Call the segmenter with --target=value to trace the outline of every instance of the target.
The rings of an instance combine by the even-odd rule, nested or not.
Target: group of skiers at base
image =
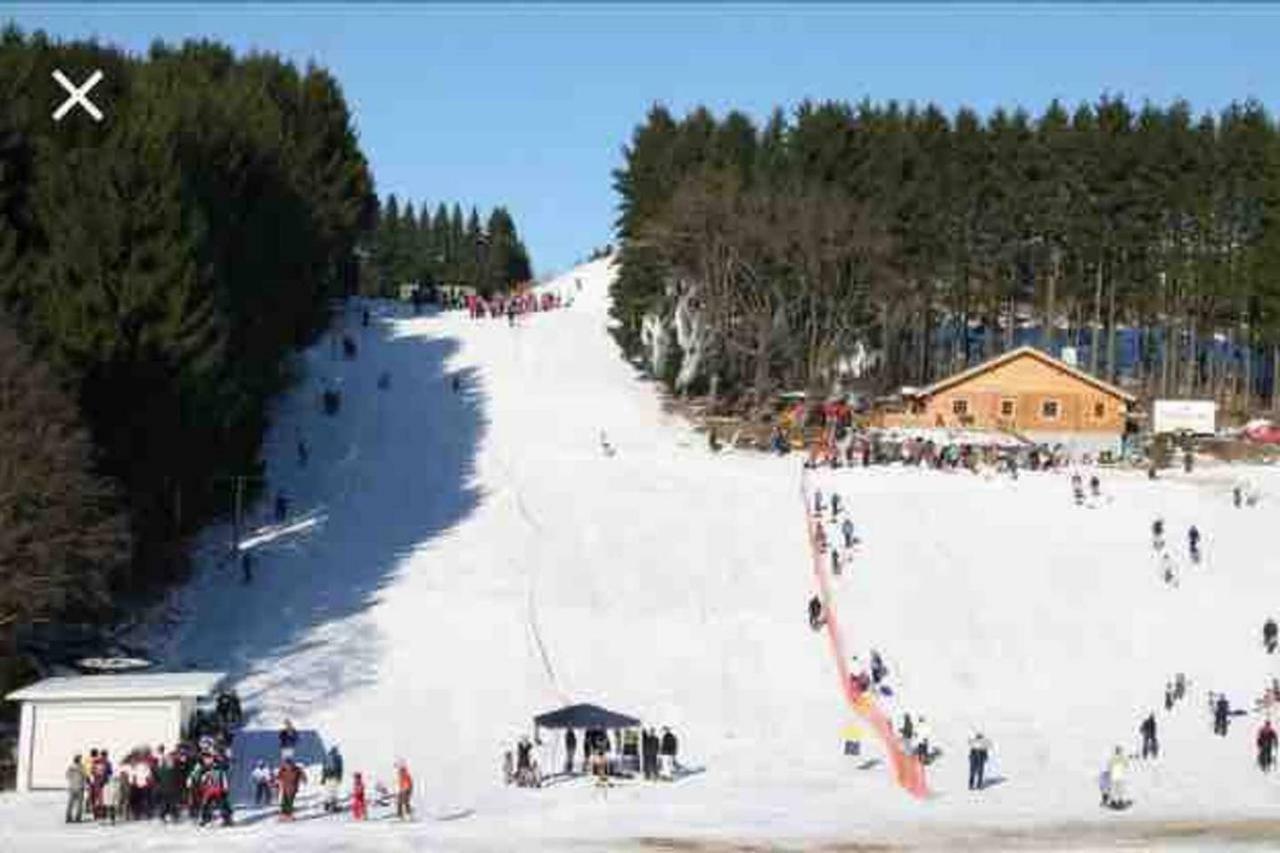
[[[217,813],[225,825],[231,822],[229,766],[230,760],[226,745],[205,735],[197,747],[185,742],[168,751],[162,745],[154,751],[148,748],[135,749],[118,766],[112,764],[107,750],[91,749],[87,758],[78,754],[73,757],[65,773],[67,786],[66,823],[82,822],[86,813],[95,821],[144,820],[158,818],[164,822],[180,820],[184,811],[194,820],[207,825]]]
[[[563,771],[566,776],[574,775],[576,767],[602,781],[614,776],[631,777],[639,773],[645,780],[673,780],[680,767],[677,759],[679,745],[677,735],[668,727],[663,727],[661,735],[653,728],[644,729],[632,728],[615,730],[612,741],[607,730],[596,728],[585,729],[582,738],[581,761],[578,760],[578,737],[575,729],[567,728],[564,737],[565,757]],[[526,787],[540,787],[541,777],[533,751],[533,743],[527,736],[518,740],[514,762],[510,749],[504,753],[504,778],[506,783]]]

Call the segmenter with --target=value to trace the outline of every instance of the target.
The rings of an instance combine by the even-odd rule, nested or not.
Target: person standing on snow
[[[922,764],[928,764],[930,760],[931,756],[929,740],[931,733],[931,728],[925,718],[921,715],[916,726],[916,731],[917,741],[915,751],[916,757],[920,760]]]
[[[321,782],[325,787],[325,794],[324,808],[326,812],[335,812],[339,810],[339,789],[343,773],[343,759],[336,745],[331,748],[326,757],[322,770]]]
[[[840,502],[841,500],[839,494],[833,493],[831,497],[831,515],[833,522],[837,518],[840,512]]]
[[[291,760],[295,753],[298,737],[298,733],[291,720],[286,718],[283,726],[278,735],[278,739],[280,750],[282,760]]]
[[[839,576],[841,573],[841,556],[838,548],[832,546],[831,551],[831,571],[834,576]]]
[[[401,819],[412,819],[412,804],[413,782],[406,763],[401,760],[396,763],[397,795],[396,803],[397,817]]]
[[[1264,624],[1263,629],[1263,644],[1266,651],[1269,654],[1275,653],[1277,646],[1277,636],[1280,631],[1275,620],[1269,617]]]
[[[822,610],[822,605],[819,597],[815,595],[811,597],[808,605],[809,621],[812,630],[816,631],[820,629],[823,623]]]
[[[1143,759],[1158,757],[1157,726],[1153,711],[1140,725],[1140,732],[1142,740],[1141,754]]]
[[[1152,536],[1153,548],[1158,551],[1163,549],[1164,545],[1164,524],[1163,519],[1157,518],[1152,524]]]
[[[968,786],[969,790],[982,790],[985,785],[985,767],[990,753],[990,743],[980,731],[969,742],[969,771]]]
[[[913,747],[912,743],[915,735],[915,731],[912,719],[909,713],[904,713],[904,717],[902,725],[899,732],[903,742],[903,749],[909,752],[913,752]]]
[[[840,529],[843,536],[845,549],[847,550],[852,548],[854,544],[854,538],[855,528],[853,522],[847,517],[842,521]]]
[[[306,775],[302,768],[294,762],[292,756],[285,758],[276,775],[280,793],[280,819],[286,821],[294,821],[294,803],[301,785],[306,782]]]
[[[84,770],[81,755],[77,754],[73,758],[65,773],[65,777],[67,785],[67,802],[65,816],[65,823],[77,823],[82,822],[83,818],[85,794],[88,778]]]
[[[1188,529],[1188,542],[1190,559],[1194,563],[1200,563],[1200,552],[1199,545],[1201,537],[1200,533],[1194,524]]]
[[[1166,711],[1170,711],[1172,709],[1174,702],[1174,687],[1172,681],[1167,681],[1164,698],[1164,706]]]
[[[1224,695],[1219,695],[1214,705],[1214,720],[1213,727],[1214,733],[1222,736],[1226,736],[1228,732],[1230,708],[1228,701]]]
[[[1121,746],[1116,746],[1109,762],[1107,771],[1108,785],[1107,805],[1113,808],[1122,809],[1129,805],[1127,794],[1128,761]]]
[[[352,819],[359,821],[367,820],[367,795],[363,777],[360,772],[354,772],[353,777],[353,782],[351,798],[351,809]]]
[[[878,686],[887,674],[887,669],[880,654],[876,649],[871,650],[870,665],[870,674],[872,683]]]
[[[1084,492],[1081,475],[1076,473],[1072,475],[1071,484],[1075,503],[1078,507],[1083,504],[1084,496]]]
[[[288,500],[283,491],[278,491],[274,503],[274,513],[276,522],[281,523],[286,519],[288,511]]]
[[[1100,497],[1100,481],[1097,475],[1093,475],[1090,479],[1090,490],[1092,497],[1096,499]]]
[[[678,742],[674,733],[669,728],[664,727],[660,744],[661,772],[662,777],[669,780],[673,778],[677,765]]]
[[[1263,772],[1269,772],[1274,765],[1277,740],[1276,732],[1268,718],[1259,730],[1256,741],[1258,753],[1257,757],[1258,765]]]
[[[259,759],[256,764],[251,775],[254,788],[254,806],[270,805],[272,799],[272,793],[273,775],[265,760]]]

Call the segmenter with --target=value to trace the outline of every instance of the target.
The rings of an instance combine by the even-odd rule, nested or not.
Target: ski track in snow
[[[919,802],[903,792],[883,766],[863,772],[840,749],[850,710],[833,696],[830,655],[817,653],[803,610],[814,584],[810,546],[794,522],[798,457],[711,453],[620,356],[607,330],[609,262],[598,260],[541,287],[576,297],[572,308],[526,317],[515,327],[454,312],[411,316],[399,305],[378,304],[355,361],[333,359],[327,340],[299,358],[305,380],[279,402],[265,446],[264,504],[282,488],[308,526],[257,543],[254,583],[242,586],[236,566],[224,565],[228,529],[214,525],[197,544],[198,572],[163,610],[184,614],[180,624],[154,633],[164,660],[228,669],[252,714],[240,759],[248,762],[287,714],[321,747],[340,743],[349,769],[389,783],[394,758],[407,758],[417,780],[419,821],[357,824],[318,816],[315,785],[302,802],[308,820],[286,826],[248,810],[237,829],[61,827],[61,795],[0,796],[0,850],[78,851],[109,842],[137,849],[250,851],[285,845],[310,850],[654,849],[664,838],[693,851],[760,841],[810,846],[829,839],[992,849],[1042,839],[1061,848],[1104,846],[1119,840],[1138,846],[1270,844],[1280,783],[1252,767],[1253,715],[1236,718],[1226,739],[1210,736],[1205,691],[1226,690],[1237,707],[1249,707],[1280,660],[1259,650],[1260,623],[1280,605],[1280,574],[1270,565],[1269,507],[1233,509],[1229,484],[1247,478],[1272,495],[1280,478],[1274,469],[1214,467],[1149,483],[1141,473],[1103,471],[1105,507],[1074,507],[1066,474],[1024,472],[1018,481],[894,468],[812,471],[811,485],[841,493],[862,542],[829,593],[850,623],[849,652],[882,651],[895,693],[881,702],[887,715],[925,714],[944,753],[929,769],[930,798]],[[674,784],[621,784],[604,798],[580,780],[530,792],[501,785],[500,755],[540,712],[566,701],[594,701],[679,732],[682,763],[706,769]],[[1098,811],[1095,777],[1114,744],[1136,746],[1139,720],[1156,709],[1164,757],[1132,768],[1133,810],[1117,816]],[[980,794],[965,791],[965,741],[979,727],[994,743],[989,775],[1003,781]],[[1150,522],[1159,514],[1179,565],[1180,588],[1168,590],[1151,569]],[[1165,680],[1180,670],[1191,678],[1189,699],[1166,714],[1160,704]],[[317,393],[326,380],[343,389],[342,411],[332,418],[318,412]],[[1201,566],[1180,560],[1190,522],[1205,533]],[[560,767],[559,740],[551,736],[540,750],[543,767]],[[295,460],[299,435],[311,448],[306,467]],[[599,451],[601,429],[618,451],[610,458]],[[389,390],[376,388],[383,369],[393,376]]]

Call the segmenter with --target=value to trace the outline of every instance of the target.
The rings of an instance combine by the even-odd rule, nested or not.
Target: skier
[[[1173,561],[1171,557],[1166,551],[1161,554],[1161,577],[1166,584],[1175,588],[1178,586],[1178,580]]]
[[[1174,702],[1174,689],[1172,681],[1167,681],[1164,696],[1164,706],[1166,711],[1170,711],[1172,709]]]
[[[1263,627],[1263,644],[1268,654],[1276,653],[1277,645],[1277,636],[1279,629],[1276,622],[1273,618],[1268,617]]]
[[[602,430],[600,432],[600,442],[603,453],[608,457],[612,457],[615,453],[615,449],[608,439],[606,431]]]
[[[823,495],[821,489],[816,489],[814,493],[814,515],[821,515],[823,508]]]
[[[931,759],[931,753],[929,743],[931,728],[925,718],[920,716],[916,728],[917,742],[915,752],[916,756],[920,760],[922,764],[928,764]]]
[[[1142,739],[1141,755],[1144,759],[1158,757],[1157,726],[1153,711],[1140,725],[1140,732]]]
[[[841,576],[841,556],[838,548],[832,547],[831,550],[831,569],[833,576]]]
[[[1235,508],[1241,508],[1243,495],[1241,486],[1237,484],[1233,488],[1232,495],[1233,493],[1233,503]]]
[[[456,373],[452,375],[451,381],[451,385],[453,393],[457,394],[460,389],[460,380],[459,375]]]
[[[809,621],[812,630],[817,631],[821,628],[824,622],[821,602],[817,595],[813,595],[808,603]]]
[[[253,558],[251,552],[246,550],[242,554],[241,558],[242,578],[242,583],[246,585],[252,583],[252,566]]]
[[[362,310],[362,327],[368,327],[370,323],[370,311],[366,308]]]
[[[1096,499],[1100,497],[1100,480],[1095,474],[1090,479],[1090,489],[1092,497]]]
[[[903,742],[903,749],[909,752],[913,751],[912,744],[915,733],[913,722],[909,713],[904,713],[903,722],[899,732]]]
[[[1214,704],[1214,724],[1213,722],[1214,733],[1225,737],[1228,731],[1230,708],[1228,701],[1224,695],[1219,695]]]
[[[275,519],[277,523],[281,523],[286,519],[288,511],[288,500],[283,491],[278,491],[274,503],[274,509]]]
[[[854,525],[850,518],[846,517],[843,521],[840,528],[844,539],[844,546],[846,550],[851,549],[854,544],[854,536],[855,530]]]
[[[1179,672],[1175,675],[1174,684],[1174,694],[1175,700],[1181,701],[1186,695],[1187,681],[1184,673]]]
[[[412,805],[413,781],[406,763],[400,759],[396,764],[397,792],[396,801],[397,817],[403,819],[412,819]]]
[[[1152,524],[1152,534],[1153,548],[1158,551],[1163,549],[1164,545],[1164,523],[1162,518],[1156,518]]]
[[[834,492],[831,497],[831,502],[832,520],[834,521],[840,513],[840,496]]]
[[[888,671],[879,652],[873,649],[871,652],[870,663],[870,675],[873,684],[878,685],[886,676]]]
[[[1194,523],[1188,530],[1188,541],[1190,558],[1192,562],[1198,564],[1200,561],[1200,553],[1199,546],[1201,535]]]
[[[1268,718],[1259,730],[1256,740],[1258,752],[1257,759],[1260,769],[1265,772],[1269,772],[1274,765],[1277,735]]]
[[[305,467],[309,459],[309,452],[305,441],[299,438],[297,442],[297,455],[299,467]]]
[[[1126,797],[1128,761],[1121,746],[1116,746],[1107,768],[1107,805],[1114,809],[1124,809],[1130,804]]]
[[[306,783],[306,775],[302,768],[296,764],[291,756],[285,758],[276,774],[280,792],[280,819],[284,821],[293,821],[294,803],[301,784]]]
[[[339,810],[339,788],[343,773],[343,759],[336,744],[329,751],[323,766],[321,780],[326,792],[324,807],[326,812],[335,812]]]
[[[288,761],[293,758],[296,748],[298,737],[298,733],[291,720],[286,718],[283,726],[278,735],[278,739],[282,761]]]
[[[825,553],[828,546],[827,536],[823,525],[820,522],[815,524],[815,541],[820,553]]]
[[[980,731],[969,741],[969,771],[968,786],[969,790],[982,790],[985,785],[985,766],[989,756],[990,744]]]
[[[367,804],[365,784],[361,773],[356,771],[353,775],[353,781],[351,797],[351,813],[354,820],[363,821],[367,819]]]
[[[1083,504],[1084,496],[1084,491],[1081,477],[1077,472],[1071,476],[1071,484],[1075,503],[1078,507]]]

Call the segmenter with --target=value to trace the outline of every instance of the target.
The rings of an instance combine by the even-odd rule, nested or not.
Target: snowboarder
[[[840,528],[843,536],[845,549],[847,550],[852,548],[854,544],[854,536],[855,530],[854,525],[850,518],[846,517],[843,521]]]
[[[1153,548],[1158,551],[1163,549],[1164,545],[1164,523],[1162,518],[1156,518],[1152,524],[1152,534]]]
[[[985,766],[989,757],[990,744],[980,731],[969,741],[969,771],[968,786],[969,790],[982,790],[985,785]]]
[[[1263,644],[1265,649],[1268,654],[1274,654],[1277,648],[1277,636],[1280,631],[1275,620],[1272,618],[1268,617],[1263,626]]]
[[[1141,754],[1144,759],[1158,757],[1157,726],[1153,711],[1140,725],[1140,732],[1142,740]]]
[[[1090,479],[1090,490],[1092,497],[1096,499],[1100,497],[1100,480],[1095,474]]]
[[[808,605],[809,621],[812,630],[817,631],[822,627],[825,621],[823,617],[822,609],[822,603],[816,594],[810,598]]]
[[[1188,529],[1188,541],[1190,560],[1197,565],[1200,561],[1200,552],[1199,545],[1201,537],[1200,533],[1194,524]]]
[[[1224,695],[1219,695],[1214,704],[1214,721],[1213,725],[1214,733],[1222,736],[1226,736],[1228,732],[1230,709],[1229,702]]]
[[[1259,730],[1256,740],[1258,752],[1257,759],[1260,769],[1265,772],[1269,772],[1274,767],[1275,753],[1277,742],[1277,734],[1268,718]]]

